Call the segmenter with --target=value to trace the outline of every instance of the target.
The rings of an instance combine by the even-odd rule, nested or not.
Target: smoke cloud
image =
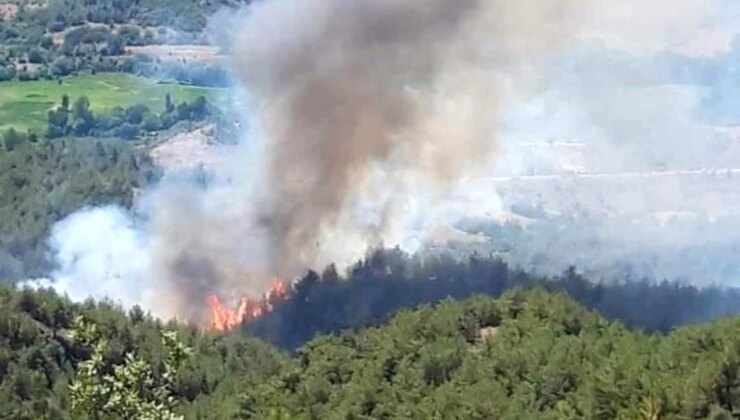
[[[243,136],[236,146],[220,146],[211,152],[220,156],[206,187],[178,174],[170,174],[146,192],[130,213],[110,208],[84,211],[61,223],[51,240],[59,270],[51,275],[53,285],[76,296],[78,291],[141,304],[158,316],[201,320],[205,295],[216,292],[228,297],[264,292],[272,276],[292,279],[307,268],[355,262],[369,248],[383,243],[418,251],[436,227],[453,224],[463,218],[509,218],[515,205],[547,200],[562,204],[599,203],[604,194],[574,183],[570,190],[557,181],[537,188],[507,189],[511,177],[543,172],[561,173],[571,158],[562,159],[552,140],[574,140],[588,151],[576,155],[576,163],[590,171],[614,173],[692,167],[717,154],[706,144],[716,130],[701,125],[694,112],[701,94],[689,89],[668,86],[672,70],[659,66],[656,56],[695,49],[692,36],[712,28],[732,28],[727,19],[738,7],[723,0],[670,0],[614,2],[541,0],[429,0],[422,2],[390,0],[272,0],[257,2],[229,17],[220,16],[216,26],[234,28],[229,49],[233,61],[235,109],[242,116]],[[620,218],[589,217],[573,225],[573,237],[555,228],[576,255],[582,251],[599,252],[592,245],[607,232],[624,239],[634,215],[646,207],[627,198],[614,207],[635,210]],[[553,248],[553,228],[549,228],[533,230],[505,257],[520,265],[535,266],[544,258],[548,270],[573,262]],[[78,236],[101,237],[96,249],[79,242]],[[587,231],[592,220],[606,228]],[[162,298],[147,302],[143,292]],[[113,274],[100,267],[123,267]]]
[[[483,174],[495,154],[499,107],[509,99],[508,84],[517,76],[514,70],[539,63],[564,35],[562,28],[574,11],[550,2],[459,2],[439,0],[425,2],[369,1],[319,1],[275,1],[260,3],[250,10],[235,50],[237,75],[255,98],[255,119],[265,146],[263,188],[259,191],[262,228],[268,232],[269,268],[282,276],[292,276],[304,268],[332,262],[325,257],[350,233],[370,247],[385,238],[401,210],[396,207],[411,190],[445,186],[465,175]],[[374,203],[375,220],[364,223],[346,212],[366,203]],[[515,88],[524,91],[524,82]]]

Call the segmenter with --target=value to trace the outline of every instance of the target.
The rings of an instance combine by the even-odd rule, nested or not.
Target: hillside
[[[296,349],[316,335],[379,325],[388,321],[390,316],[397,311],[425,304],[435,304],[448,297],[464,299],[477,295],[497,297],[514,288],[542,287],[555,292],[565,292],[573,299],[607,318],[644,331],[666,333],[677,327],[703,322],[738,313],[737,302],[740,298],[740,290],[733,288],[709,287],[702,288],[665,281],[659,282],[637,279],[600,283],[571,269],[557,276],[548,278],[512,268],[499,259],[478,255],[458,259],[450,257],[449,252],[409,255],[397,250],[378,250],[356,264],[346,276],[340,276],[331,266],[320,274],[311,272],[304,276],[287,298],[275,304],[274,310],[267,315],[244,326],[245,331],[286,349]]]
[[[91,347],[72,340],[70,333],[75,317],[82,316],[95,324],[100,334],[108,343],[102,369],[103,373],[112,373],[112,367],[122,362],[126,353],[134,353],[152,367],[155,379],[154,386],[161,386],[163,381],[164,348],[159,336],[165,329],[178,331],[181,342],[194,350],[191,358],[178,372],[173,388],[182,410],[190,418],[225,418],[209,416],[217,410],[226,413],[237,409],[238,404],[236,391],[243,381],[264,381],[284,370],[283,365],[287,360],[276,350],[256,340],[239,336],[221,336],[199,335],[196,329],[172,324],[164,325],[144,315],[140,310],[134,309],[127,314],[106,303],[73,304],[48,292],[15,291],[0,285],[0,413],[0,417],[14,419],[53,419],[86,418],[72,413],[69,386],[80,363],[90,357]]]
[[[0,0],[0,419],[169,420],[202,419],[311,420],[471,419],[740,420],[740,209],[740,113],[734,93],[740,83],[740,1],[568,2],[517,1],[187,0]],[[723,42],[699,45],[713,31],[724,33]]]
[[[513,418],[592,419],[729,418],[740,402],[738,319],[728,319],[701,326],[681,328],[666,336],[641,334],[590,312],[563,295],[539,290],[507,292],[499,301],[478,296],[462,302],[448,301],[398,313],[385,326],[317,337],[299,350],[291,361],[261,342],[239,335],[203,335],[191,328],[154,322],[135,309],[127,315],[105,303],[74,305],[47,292],[13,291],[3,287],[0,292],[0,411],[13,419],[71,418],[69,382],[83,380],[79,368],[92,349],[69,336],[75,316],[82,315],[93,323],[108,341],[108,350],[101,362],[103,371],[112,371],[130,351],[152,371],[154,383],[141,383],[135,395],[170,380],[163,376],[163,345],[157,339],[163,329],[175,329],[182,343],[195,351],[178,370],[172,388],[176,410],[187,418],[300,419],[350,418],[357,419],[408,418],[482,419]]]
[[[43,275],[48,267],[46,240],[52,225],[78,209],[87,206],[114,203],[128,205],[132,202],[134,191],[156,177],[157,173],[141,150],[136,149],[133,144],[119,140],[65,139],[48,142],[38,139],[34,142],[21,137],[11,144],[6,136],[3,149],[0,153],[0,241],[0,279],[13,281]]]
[[[677,330],[668,336],[649,336],[634,332],[586,311],[564,296],[536,291],[507,293],[499,301],[478,297],[461,303],[446,301],[436,307],[401,312],[384,327],[313,340],[297,354],[295,370],[278,382],[256,387],[249,409],[262,419],[268,407],[283,406],[286,412],[301,418],[356,418],[501,419],[507,418],[592,419],[728,418],[740,402],[738,391],[738,339],[735,332],[740,325],[738,319],[721,321],[710,325]]]
[[[223,72],[206,63],[201,57],[203,50],[211,57],[221,57],[217,49],[204,45],[207,41],[205,30],[208,20],[218,9],[248,3],[240,0],[102,0],[98,1],[54,0],[35,2],[16,0],[3,0],[0,6],[0,82],[9,80],[30,81],[63,77],[83,72],[117,72],[155,74],[193,83],[213,84],[215,80],[223,77]],[[182,51],[201,51],[196,56]],[[205,66],[197,66],[192,63],[202,61]]]

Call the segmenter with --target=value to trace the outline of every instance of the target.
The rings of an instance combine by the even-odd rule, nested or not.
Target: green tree
[[[165,98],[165,113],[169,114],[175,111],[175,106],[172,101],[170,93],[166,93]]]
[[[13,128],[12,127],[6,131],[3,136],[3,146],[5,150],[9,152],[14,150],[24,141],[24,137]]]
[[[158,130],[162,127],[162,123],[158,116],[150,113],[151,114],[147,114],[142,123],[142,129],[152,132]]]
[[[128,140],[132,140],[138,137],[140,133],[140,129],[139,125],[130,123],[131,122],[124,122],[118,129],[118,135],[123,138]]]
[[[7,67],[0,65],[0,82],[5,81],[11,80],[14,76],[13,73],[10,72]]]
[[[126,109],[126,117],[128,121],[132,124],[141,124],[146,116],[150,113],[150,109],[146,105],[142,104],[135,104]]]
[[[74,62],[72,59],[65,57],[59,57],[52,62],[51,67],[51,73],[56,76],[66,76],[72,73],[74,69]]]
[[[125,54],[125,42],[120,36],[116,35],[111,35],[106,42],[106,46],[104,52],[106,55],[119,56]]]
[[[195,100],[190,107],[190,112],[193,119],[198,120],[204,119],[209,113],[207,101],[204,96],[199,96]]]
[[[46,59],[46,53],[40,48],[32,48],[28,53],[28,60],[30,63],[37,64],[41,64],[45,63]]]
[[[113,374],[104,374],[104,357],[108,349],[109,343],[100,333],[95,324],[89,323],[81,317],[76,317],[71,337],[79,344],[92,348],[92,355],[90,359],[80,364],[75,380],[70,386],[72,406],[76,413],[88,419],[151,419],[172,420],[185,418],[173,412],[177,402],[172,393],[172,387],[178,371],[182,365],[192,354],[192,350],[179,341],[175,333],[170,331],[163,333],[162,338],[165,353],[163,383],[156,384],[151,366],[131,353],[126,354],[124,363],[113,367]]]
[[[73,128],[74,133],[79,136],[83,136],[89,134],[94,125],[94,117],[89,108],[90,107],[90,103],[87,97],[83,95],[77,98],[72,108]]]

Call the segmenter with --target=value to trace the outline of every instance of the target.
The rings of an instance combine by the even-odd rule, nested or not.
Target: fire
[[[237,306],[233,310],[227,307],[217,295],[212,294],[207,297],[206,301],[211,311],[211,321],[205,329],[209,331],[224,332],[229,331],[251,320],[259,318],[272,311],[274,300],[284,298],[287,292],[285,283],[278,279],[274,279],[271,283],[269,291],[260,299],[251,299],[244,297],[240,298]]]

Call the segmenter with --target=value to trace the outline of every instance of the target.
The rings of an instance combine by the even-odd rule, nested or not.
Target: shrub
[[[140,133],[140,129],[139,125],[130,123],[129,122],[125,122],[118,128],[117,133],[120,137],[128,140],[132,140],[138,137],[139,133]]]
[[[30,63],[37,64],[41,64],[46,62],[46,53],[40,48],[33,48],[29,51],[28,56],[28,60]]]
[[[70,74],[74,69],[74,63],[71,58],[64,57],[60,57],[55,60],[52,64],[51,69],[52,74],[59,76],[66,76]]]
[[[147,131],[154,131],[158,130],[162,127],[162,123],[160,119],[157,115],[149,113],[144,119],[142,123],[142,128]]]

